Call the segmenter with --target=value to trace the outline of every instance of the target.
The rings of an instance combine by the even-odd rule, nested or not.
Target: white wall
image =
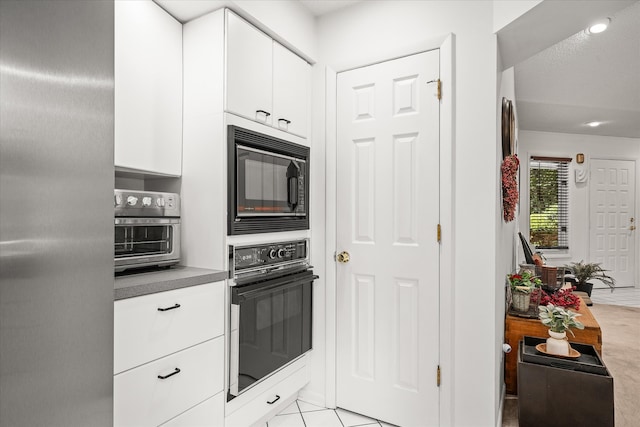
[[[498,215],[496,217],[496,237],[497,241],[495,261],[497,279],[495,283],[495,315],[494,319],[497,338],[502,338],[504,334],[505,318],[505,275],[515,270],[515,238],[518,228],[518,216],[516,211],[516,218],[510,222],[505,222],[502,213],[502,193],[501,174],[498,174],[496,183],[498,194],[496,199]],[[497,101],[497,120],[496,163],[502,164],[501,127],[502,96],[513,101],[513,107],[515,110],[515,75],[514,68],[512,67],[498,74],[499,86]],[[495,350],[495,368],[500,375],[498,396],[495,398],[500,399],[504,385],[504,354],[502,350],[502,339],[497,339]],[[498,63],[498,69],[503,68]],[[517,133],[517,119],[516,121],[516,135]]]
[[[395,57],[450,33],[455,33],[455,94],[445,92],[444,96],[454,96],[455,190],[455,281],[442,286],[454,287],[454,348],[453,365],[443,372],[443,380],[453,385],[451,396],[443,396],[454,405],[442,417],[442,425],[492,426],[496,424],[501,369],[495,361],[497,344],[503,339],[495,324],[495,313],[496,255],[497,176],[496,145],[496,38],[492,31],[493,10],[491,1],[431,1],[425,2],[403,1],[362,2],[340,12],[324,16],[318,20],[318,67],[328,66],[338,71],[357,64],[364,65],[374,60]],[[314,119],[314,143],[323,140],[324,114],[318,114]],[[314,80],[314,85],[325,88],[321,73]],[[444,240],[452,235],[453,230],[443,230]],[[313,95],[325,93],[323,89],[316,88]],[[324,107],[317,105],[315,111],[322,112]],[[316,98],[315,103],[324,102]]]
[[[636,161],[636,216],[640,209],[640,174],[638,170],[640,165],[640,139],[573,134],[568,134],[530,131],[520,131],[518,154],[524,163],[521,173],[520,217],[519,221],[521,230],[525,237],[529,235],[528,215],[529,217],[528,188],[529,177],[527,159],[533,155],[568,157],[575,159],[570,164],[569,176],[570,180],[569,193],[569,250],[554,254],[550,251],[544,252],[549,264],[563,265],[573,261],[589,260],[589,204],[588,200],[590,180],[585,183],[576,183],[574,178],[575,168],[588,170],[590,158],[615,159],[630,159]],[[585,153],[585,163],[579,166],[575,161],[576,153]],[[523,258],[523,253],[520,249],[517,254],[520,263]],[[640,247],[637,235],[636,237],[636,248]],[[636,274],[636,284],[640,281]]]
[[[315,17],[299,1],[283,0],[259,1],[255,0],[236,0],[231,2],[233,10],[239,10],[246,17],[251,17],[253,22],[259,26],[269,30],[270,35],[275,36],[288,47],[312,63],[317,53],[315,23]]]
[[[544,0],[520,0],[516,1],[512,0],[494,0],[493,23],[493,28],[494,32],[497,32],[504,27],[519,17],[524,14],[543,1]]]

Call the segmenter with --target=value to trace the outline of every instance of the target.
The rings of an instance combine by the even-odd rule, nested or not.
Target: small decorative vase
[[[527,312],[529,310],[530,300],[530,294],[521,292],[513,292],[512,297],[512,305],[515,310],[523,312]]]
[[[568,356],[570,352],[569,350],[570,348],[569,343],[566,339],[566,332],[562,332],[560,333],[549,330],[549,337],[546,342],[546,349],[547,353],[565,356]]]

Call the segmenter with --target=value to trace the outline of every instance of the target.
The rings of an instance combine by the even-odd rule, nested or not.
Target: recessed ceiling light
[[[601,125],[603,123],[596,121],[590,121],[592,122],[587,122],[586,125],[592,127],[597,127]]]
[[[587,33],[592,34],[597,34],[602,32],[606,30],[610,22],[610,18],[605,18],[607,19],[600,20],[594,23],[587,28]]]

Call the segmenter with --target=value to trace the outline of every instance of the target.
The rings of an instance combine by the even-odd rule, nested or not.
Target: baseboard
[[[299,391],[298,399],[307,403],[322,407],[326,407],[326,400],[324,395],[320,393],[313,391],[309,390],[306,387]],[[334,407],[330,409],[335,409]]]
[[[506,384],[502,383],[502,390],[501,397],[498,410],[496,427],[501,427],[502,425],[503,417],[504,403],[506,396]]]

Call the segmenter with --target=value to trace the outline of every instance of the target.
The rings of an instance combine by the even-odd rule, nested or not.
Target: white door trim
[[[440,109],[440,222],[442,229],[442,241],[440,247],[440,364],[442,375],[440,390],[440,425],[453,425],[454,414],[453,401],[454,321],[455,317],[454,296],[454,238],[453,221],[455,209],[454,156],[455,151],[454,126],[454,52],[455,36],[450,34],[445,37],[425,42],[408,51],[402,52],[404,56],[436,49],[440,49],[440,77],[442,84],[442,97]],[[398,56],[386,58],[374,58],[359,64],[333,64],[326,67],[325,78],[326,119],[325,128],[326,158],[334,160],[325,162],[326,171],[325,240],[327,250],[325,283],[326,289],[326,381],[325,385],[326,403],[328,407],[336,407],[336,264],[334,258],[334,253],[336,246],[336,184],[337,130],[336,126],[337,94],[337,68],[339,72],[397,58]]]

